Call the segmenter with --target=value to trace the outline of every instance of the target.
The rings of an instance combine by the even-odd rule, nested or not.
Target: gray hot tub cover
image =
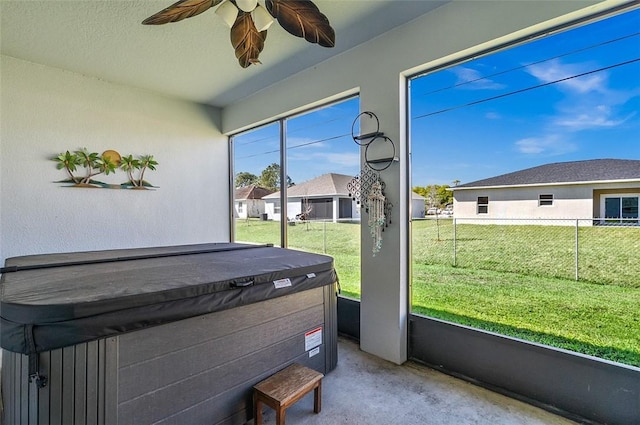
[[[28,354],[50,350],[252,303],[334,283],[337,279],[332,257],[263,245],[218,243],[208,244],[26,256],[6,259],[0,280],[1,303],[0,307],[1,347],[10,351]]]

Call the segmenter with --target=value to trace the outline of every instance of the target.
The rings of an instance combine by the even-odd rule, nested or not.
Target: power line
[[[640,31],[635,33],[629,34],[618,38],[609,40],[593,45],[588,46],[541,60],[532,62],[527,64],[491,74],[455,84],[453,85],[441,88],[428,92],[422,94],[422,97],[450,89],[454,89],[461,86],[473,83],[515,71],[552,60],[557,59],[593,49],[599,47],[617,42],[640,35]]]
[[[293,130],[288,130],[287,135],[295,134],[296,133],[333,122],[346,118],[348,115],[344,114],[334,118],[303,127]],[[242,143],[238,142],[235,146],[243,146],[263,141],[270,139],[274,139],[279,142],[279,135],[275,135],[271,136],[268,136],[248,141]]]
[[[271,139],[274,139],[279,142],[279,134],[275,134],[277,135],[271,135],[252,140],[243,143],[237,142],[236,141],[236,146],[242,146],[251,144]],[[237,134],[234,138],[239,136]]]
[[[316,123],[312,125],[308,125],[294,130],[288,130],[287,134],[289,135],[292,134],[297,133],[301,131],[307,130],[311,128],[316,127],[333,122],[344,119],[348,116],[347,114],[343,114],[334,118]]]
[[[316,144],[345,137],[351,136],[350,132],[345,134],[339,135],[326,138],[309,142],[303,143],[296,145],[287,147],[287,150],[289,150],[297,148]],[[280,149],[269,151],[254,154],[240,157],[237,157],[236,160],[250,158],[268,154],[273,153],[279,153]]]
[[[315,144],[323,142],[337,139],[352,135],[350,133],[346,133],[346,134],[339,135],[315,141],[303,143],[296,145],[288,147],[287,150],[306,146]]]
[[[637,62],[640,61],[640,58],[636,58],[628,61],[622,62],[605,67],[589,71],[560,79],[537,85],[528,87],[514,91],[467,103],[458,105],[429,113],[413,117],[413,119],[419,119],[471,106],[517,94],[544,87],[569,80],[596,73]]]

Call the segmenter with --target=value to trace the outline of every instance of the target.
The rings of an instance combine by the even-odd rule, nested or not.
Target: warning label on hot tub
[[[316,347],[320,346],[322,343],[322,326],[315,329],[305,333],[305,351],[309,351]]]
[[[279,289],[292,286],[292,283],[290,279],[288,278],[283,278],[285,279],[281,279],[273,281],[275,289]]]

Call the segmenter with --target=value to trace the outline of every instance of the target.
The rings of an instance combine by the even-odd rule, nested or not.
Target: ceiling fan
[[[261,63],[258,58],[263,49],[268,29],[275,19],[286,31],[295,36],[303,38],[311,43],[316,43],[324,47],[335,47],[335,33],[327,18],[311,0],[262,0],[260,5],[257,0],[181,0],[153,15],[144,20],[141,24],[150,25],[156,25],[180,21],[187,18],[195,16],[217,5],[215,12],[231,27],[231,43],[235,50],[235,54],[241,67],[246,68],[252,64]]]

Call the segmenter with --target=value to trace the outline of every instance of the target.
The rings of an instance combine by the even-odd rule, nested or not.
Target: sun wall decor
[[[140,155],[135,158],[130,154],[124,157],[114,150],[106,150],[101,154],[89,152],[85,147],[72,152],[68,151],[59,154],[51,159],[57,163],[57,169],[66,171],[68,178],[56,183],[69,183],[71,187],[103,188],[116,189],[143,189],[156,188],[144,179],[146,170],[155,170],[158,163],[152,155]],[[111,184],[95,180],[95,176],[102,174],[108,175],[119,170],[124,171],[127,176],[127,181],[120,184]]]

